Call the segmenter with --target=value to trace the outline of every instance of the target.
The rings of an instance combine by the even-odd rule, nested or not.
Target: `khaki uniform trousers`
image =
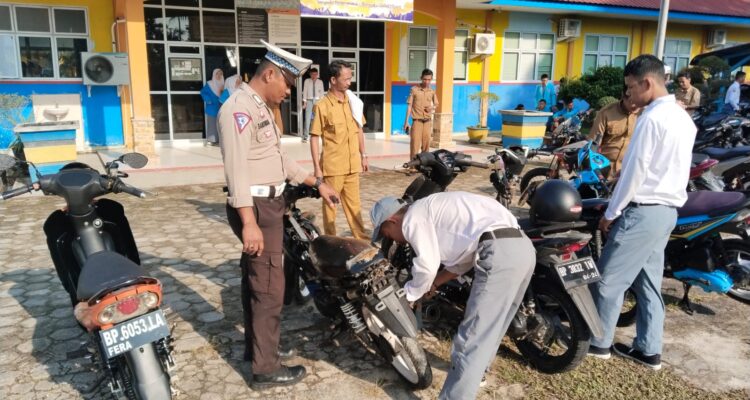
[[[358,239],[369,240],[369,236],[365,233],[361,212],[360,189],[360,180],[359,173],[351,173],[351,174],[331,176],[325,176],[322,180],[340,194],[341,198],[341,205],[350,228],[354,237]],[[322,213],[323,215],[323,227],[325,235],[336,235],[336,218],[337,210],[327,205],[324,200]]]
[[[285,285],[283,262],[283,217],[285,210],[285,202],[283,196],[273,198],[253,197],[253,211],[264,240],[264,249],[261,256],[242,253],[240,265],[242,271],[241,290],[245,332],[245,361],[252,361],[252,374],[267,374],[278,370],[281,366],[278,354],[280,335],[280,323]],[[227,204],[226,209],[229,224],[236,236],[242,241],[242,221],[236,209]]]
[[[410,136],[410,159],[413,159],[415,155],[421,152],[429,151],[429,144],[432,132],[432,120],[428,119],[426,122],[421,120],[413,120]]]

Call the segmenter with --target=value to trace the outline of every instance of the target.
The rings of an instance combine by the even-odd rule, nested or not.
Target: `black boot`
[[[304,366],[299,365],[297,366],[283,366],[276,371],[268,374],[253,374],[253,381],[250,385],[255,389],[266,389],[271,387],[280,386],[292,385],[302,380],[306,374],[306,370]]]

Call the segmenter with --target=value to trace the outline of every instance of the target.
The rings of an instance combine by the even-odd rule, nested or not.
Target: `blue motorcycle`
[[[611,168],[611,163],[606,157],[592,149],[593,141],[580,141],[558,148],[552,152],[553,157],[548,167],[539,167],[529,170],[522,178],[520,183],[521,197],[520,203],[531,197],[537,185],[549,179],[563,179],[561,175],[564,170],[570,175],[569,181],[579,192],[583,199],[610,197],[611,184],[608,180]]]

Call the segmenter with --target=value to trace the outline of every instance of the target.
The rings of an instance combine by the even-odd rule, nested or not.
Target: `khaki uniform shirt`
[[[685,90],[681,88],[677,88],[675,92],[675,96],[677,101],[681,101],[688,109],[700,107],[700,103],[701,93],[696,87],[692,86],[689,89]]]
[[[601,109],[597,114],[588,137],[589,140],[600,141],[599,152],[608,158],[613,164],[613,172],[621,170],[621,164],[632,136],[636,124],[637,114],[628,114],[622,107],[620,102],[616,102],[608,105]]]
[[[282,151],[280,144],[281,133],[274,120],[273,113],[258,94],[247,85],[243,85],[230,96],[221,108],[217,117],[221,150],[224,162],[225,176],[229,191],[228,202],[230,206],[237,208],[253,206],[253,199],[250,193],[250,185],[280,185],[287,179],[299,184],[310,174]]]
[[[322,138],[321,168],[324,176],[338,176],[362,172],[362,163],[359,142],[359,133],[361,129],[352,115],[348,97],[344,95],[344,100],[340,100],[330,91],[314,105],[311,121],[310,134]],[[366,123],[363,115],[363,124]]]
[[[412,110],[412,115],[414,120],[423,120],[431,118],[431,112],[426,111],[426,108],[432,106],[437,108],[438,102],[436,94],[431,87],[423,88],[419,85],[411,87],[410,93],[406,103],[409,104]]]

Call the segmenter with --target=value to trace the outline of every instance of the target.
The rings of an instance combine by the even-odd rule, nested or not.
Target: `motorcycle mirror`
[[[0,172],[2,172],[7,170],[15,166],[17,162],[17,160],[13,157],[9,155],[4,154],[0,154]]]
[[[139,153],[134,152],[132,153],[127,153],[120,157],[121,161],[129,166],[133,168],[138,169],[145,167],[148,162],[148,158],[144,155]]]

